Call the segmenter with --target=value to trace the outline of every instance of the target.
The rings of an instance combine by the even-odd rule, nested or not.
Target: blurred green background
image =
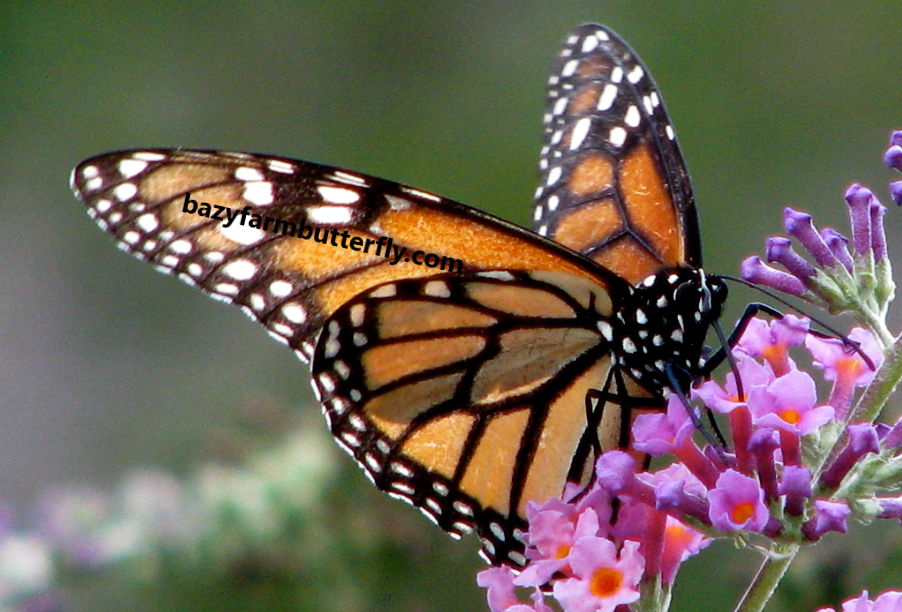
[[[35,497],[54,484],[79,482],[108,487],[137,465],[187,471],[237,430],[246,407],[266,404],[319,417],[306,368],[246,317],[120,253],[85,215],[66,186],[70,169],[83,158],[109,150],[138,147],[224,148],[311,159],[419,186],[526,225],[535,184],[545,83],[553,58],[568,31],[587,20],[606,23],[626,38],[652,70],[677,129],[697,190],[708,269],[736,274],[741,258],[760,252],[765,236],[780,231],[780,210],[788,205],[814,212],[818,223],[846,230],[842,193],[853,180],[870,185],[883,200],[892,175],[880,162],[889,132],[902,126],[902,11],[899,2],[812,2],[698,3],[626,1],[285,2],[188,3],[156,0],[152,2],[5,2],[0,15],[0,314],[0,498],[27,528]],[[326,573],[265,572],[139,581],[114,573],[69,576],[60,592],[67,610],[377,610],[424,611],[486,609],[472,574],[481,567],[474,540],[455,544],[406,506],[382,499],[342,453],[335,482],[349,492],[333,503],[366,510],[374,525],[395,535],[363,564],[346,555]],[[675,610],[731,609],[756,561],[753,555],[715,547],[683,568]],[[848,571],[871,572],[828,547],[810,553],[788,584],[785,610],[885,584],[885,576],[847,584]],[[870,528],[838,542],[861,552],[876,531]],[[902,226],[898,210],[886,215],[892,249]],[[307,579],[321,583],[319,592],[296,587]],[[737,290],[733,311],[750,297]]]

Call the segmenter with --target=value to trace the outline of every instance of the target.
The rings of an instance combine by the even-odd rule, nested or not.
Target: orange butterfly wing
[[[634,284],[663,269],[682,266],[701,267],[701,251],[697,217],[689,176],[671,123],[650,73],[632,49],[610,29],[588,23],[573,32],[559,55],[549,82],[544,144],[540,161],[540,184],[535,197],[533,229],[582,254]]]

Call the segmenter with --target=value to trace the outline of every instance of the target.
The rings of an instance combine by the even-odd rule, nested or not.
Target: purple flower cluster
[[[895,287],[887,254],[887,244],[883,221],[886,209],[870,189],[855,182],[845,193],[851,221],[851,240],[829,227],[818,232],[809,215],[789,208],[784,209],[783,222],[788,236],[777,236],[767,239],[765,251],[769,265],[756,256],[746,259],[741,266],[743,278],[751,282],[802,298],[834,313],[849,311],[879,335],[884,344],[889,344],[893,338],[884,325],[887,308],[894,295]],[[902,130],[891,135],[889,148],[885,151],[884,160],[889,167],[902,171]],[[902,180],[890,184],[890,193],[896,204],[902,204]],[[811,261],[798,253],[792,246],[792,238],[806,250]]]
[[[492,568],[480,573],[479,584],[489,589],[489,604],[493,612],[543,612],[550,609],[544,601],[541,588],[550,585],[552,594],[565,612],[602,611],[638,601],[646,584],[671,585],[682,562],[708,545],[712,538],[748,531],[769,538],[795,538],[814,542],[830,531],[844,532],[850,510],[847,500],[835,496],[847,474],[865,454],[880,452],[882,442],[895,439],[896,430],[863,423],[846,427],[847,441],[833,459],[821,467],[805,462],[805,438],[818,437],[826,427],[840,428],[851,404],[854,389],[868,384],[875,374],[864,358],[838,340],[810,335],[807,320],[789,315],[773,322],[753,318],[735,350],[737,370],[726,375],[724,385],[710,380],[692,392],[692,397],[728,420],[733,452],[697,444],[692,434],[696,430],[685,406],[675,394],[670,397],[666,413],[640,415],[633,424],[634,450],[654,456],[671,454],[678,462],[654,472],[639,471],[635,456],[623,451],[606,452],[597,460],[594,484],[587,491],[569,490],[568,501],[554,499],[528,506],[528,565],[517,575],[509,568]],[[797,368],[789,349],[803,346],[832,388],[829,405],[818,401],[814,377]],[[857,327],[850,335],[875,365],[883,358],[872,335]],[[901,517],[902,500],[884,500],[884,516]],[[522,603],[516,596],[516,587],[532,588],[532,603]],[[737,397],[736,373],[741,379],[747,397]]]
[[[487,589],[491,612],[550,612],[549,595],[564,612],[624,612],[641,599],[643,609],[666,610],[672,585],[681,563],[707,546],[714,537],[729,537],[778,549],[817,541],[829,532],[845,532],[849,515],[866,522],[878,518],[902,518],[902,497],[886,496],[902,478],[902,425],[873,424],[885,398],[873,400],[873,407],[853,405],[857,388],[879,383],[892,390],[893,380],[874,382],[884,358],[895,339],[886,327],[885,316],[894,293],[883,225],[884,208],[869,189],[856,184],[845,193],[851,216],[851,241],[833,229],[816,230],[809,215],[786,208],[783,221],[789,237],[772,237],[767,242],[767,264],[754,257],[742,263],[746,280],[806,299],[833,312],[850,311],[860,324],[841,340],[812,332],[807,319],[789,315],[773,321],[752,318],[734,349],[735,367],[721,382],[707,381],[691,392],[691,400],[723,418],[730,444],[699,444],[693,434],[700,419],[691,417],[684,401],[672,393],[665,413],[639,415],[632,426],[632,448],[607,452],[597,459],[592,485],[584,490],[572,484],[562,498],[528,505],[527,564],[519,573],[508,567],[494,567],[479,573],[478,583]],[[843,605],[843,612],[901,610],[898,593],[887,593],[872,602],[864,595]],[[891,167],[902,171],[902,131],[893,133],[884,161]],[[672,455],[677,461],[665,468],[646,472],[639,468],[641,458]],[[890,186],[893,199],[902,205],[902,180]],[[808,260],[792,249],[793,238],[808,252]],[[818,387],[831,386],[826,402],[818,398]],[[795,359],[801,356],[810,366],[800,369]],[[819,383],[808,371],[819,371]],[[894,373],[900,366],[887,364]]]

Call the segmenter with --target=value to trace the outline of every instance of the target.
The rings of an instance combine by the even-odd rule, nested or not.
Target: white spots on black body
[[[596,325],[598,329],[601,333],[604,338],[609,342],[613,342],[613,329],[609,322],[603,320],[599,320]]]

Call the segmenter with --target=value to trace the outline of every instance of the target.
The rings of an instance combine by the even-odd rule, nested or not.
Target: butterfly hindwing
[[[592,446],[597,438],[604,449],[618,447],[624,422],[629,424],[629,408],[600,402],[598,433],[587,434],[586,396],[605,385],[607,394],[616,395],[610,344],[599,330],[599,323],[612,317],[610,296],[585,279],[564,273],[495,271],[474,274],[448,275],[383,284],[358,296],[338,310],[326,325],[313,358],[313,377],[334,437],[353,455],[378,487],[416,506],[448,532],[456,534],[476,529],[491,561],[525,562],[519,531],[524,525],[526,502],[560,497],[568,477],[583,480],[594,457]]]
[[[635,53],[614,32],[602,26],[589,24],[574,30],[558,57],[549,83],[544,142],[540,163],[540,185],[536,193],[533,228],[586,256],[634,284],[661,269],[686,265],[698,268],[701,264],[697,217],[689,177],[671,124],[651,75]]]

